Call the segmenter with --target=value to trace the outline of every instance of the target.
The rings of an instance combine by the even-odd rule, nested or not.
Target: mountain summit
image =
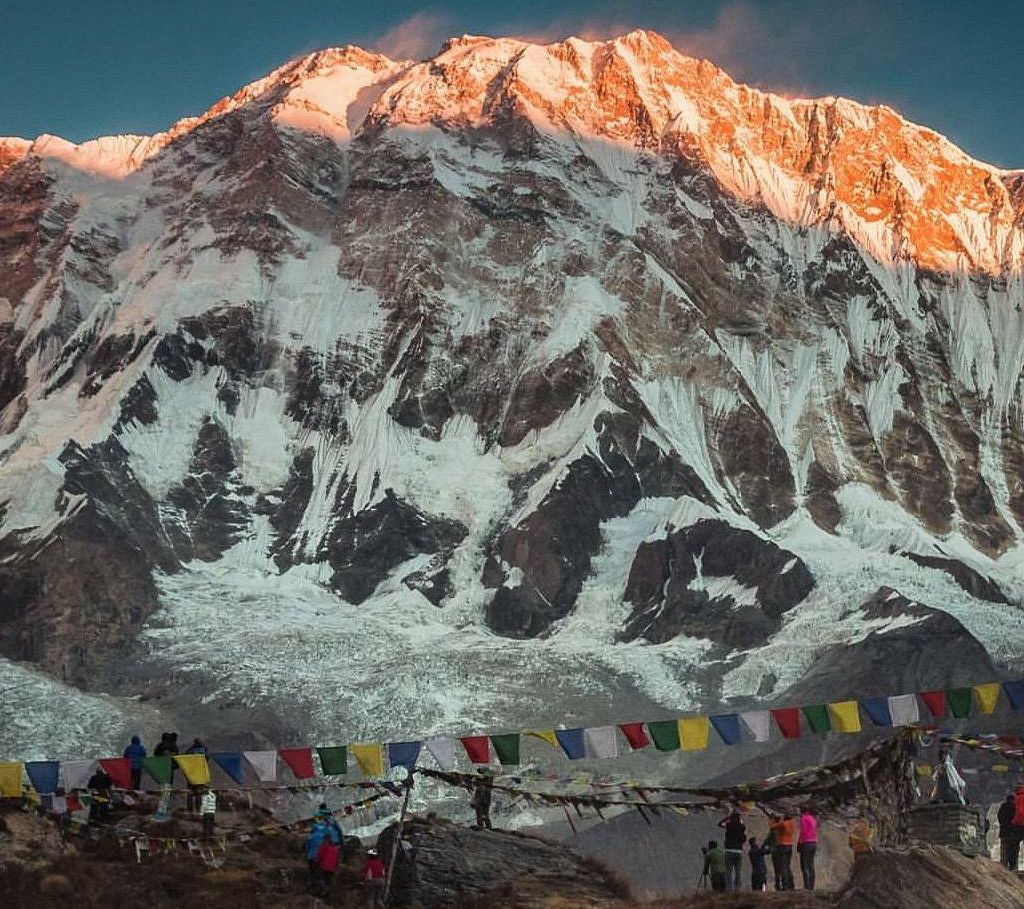
[[[686,709],[743,695],[783,695],[787,690],[976,681],[1019,655],[1024,511],[1024,173],[991,168],[893,111],[840,99],[792,100],[737,84],[712,64],[681,55],[655,33],[636,31],[608,41],[547,44],[462,36],[425,62],[396,61],[349,46],[295,60],[164,133],[69,143],[55,137],[0,140],[0,652],[78,686],[158,696],[172,713],[202,692],[214,723],[251,722],[251,708],[284,730],[336,728],[339,716],[370,734],[398,715],[415,732],[546,714],[595,716],[606,704]]]

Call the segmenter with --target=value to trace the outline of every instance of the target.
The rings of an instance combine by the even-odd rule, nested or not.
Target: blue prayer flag
[[[740,743],[741,737],[739,718],[737,714],[723,715],[711,716],[710,720],[716,731],[726,745],[736,745]]]
[[[862,699],[860,703],[862,707],[875,726],[890,727],[893,725],[893,721],[888,698],[884,697]]]
[[[1012,710],[1018,710],[1024,707],[1024,679],[1017,681],[1008,681],[1003,683],[1003,686],[1011,705]]]
[[[59,786],[59,772],[60,764],[56,761],[34,761],[25,763],[25,769],[34,788],[41,794],[46,793],[53,794]]]
[[[414,771],[422,746],[422,741],[387,743],[387,752],[388,760],[391,767],[403,767],[410,773]]]
[[[242,753],[234,752],[232,753],[215,753],[208,755],[221,769],[237,783],[243,783]]]
[[[585,757],[584,729],[580,728],[572,728],[574,729],[555,730],[555,735],[567,757],[571,760],[581,759]]]

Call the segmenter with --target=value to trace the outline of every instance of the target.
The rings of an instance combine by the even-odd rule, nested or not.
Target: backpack
[[[339,863],[340,846],[330,841],[329,839],[325,839],[321,844],[317,852],[316,859],[317,866],[323,871],[328,873],[332,873],[336,871]]]

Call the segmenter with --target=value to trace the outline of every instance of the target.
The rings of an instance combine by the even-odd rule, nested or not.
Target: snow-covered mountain
[[[1024,174],[987,166],[892,110],[837,98],[790,100],[737,84],[709,62],[680,55],[661,36],[639,30],[605,42],[453,38],[430,61],[396,61],[349,46],[304,56],[156,137],[114,136],[75,145],[55,137],[0,140],[0,654],[38,667],[0,664],[0,674],[34,677],[22,712],[44,714],[73,687],[142,696],[178,722],[287,738],[399,734],[575,720],[597,722],[707,707],[748,696],[883,694],[952,681],[983,681],[1018,662],[1024,640]],[[62,742],[95,739],[92,719]],[[111,734],[139,716],[129,701]]]

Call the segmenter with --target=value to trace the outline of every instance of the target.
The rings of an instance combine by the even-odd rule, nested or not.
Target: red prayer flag
[[[460,739],[465,749],[471,763],[479,765],[485,765],[490,763],[489,740],[487,736],[468,736]]]
[[[650,744],[650,740],[646,731],[643,723],[627,723],[619,726],[629,745],[632,750],[638,750],[646,747]]]
[[[920,696],[928,708],[932,717],[941,718],[945,716],[946,712],[946,694],[944,690],[940,689],[920,692]]]
[[[296,779],[308,779],[315,776],[311,748],[295,748],[293,749],[280,749],[278,753],[291,770]]]
[[[799,707],[792,707],[788,708],[777,708],[770,711],[784,738],[789,739],[799,738],[801,734],[800,719],[800,711]]]
[[[114,787],[122,789],[131,789],[131,765],[130,758],[115,758],[99,759],[98,763],[111,779]]]

